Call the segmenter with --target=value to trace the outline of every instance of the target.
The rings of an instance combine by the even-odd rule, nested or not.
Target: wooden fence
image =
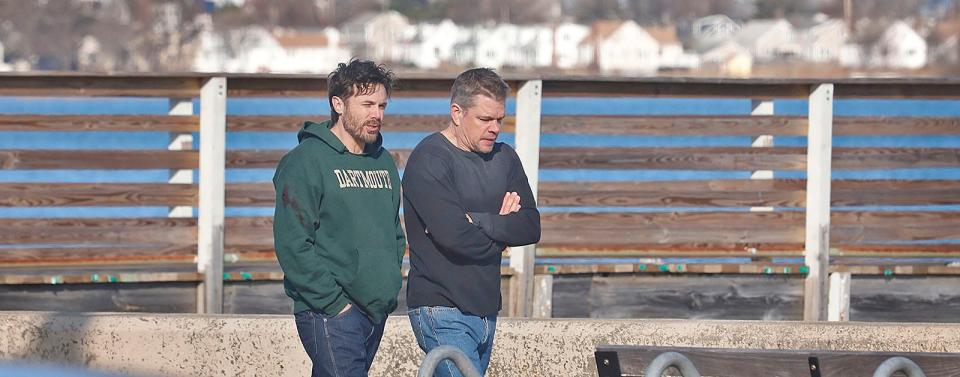
[[[960,268],[919,262],[886,264],[860,261],[864,257],[960,257],[960,223],[960,211],[875,211],[874,206],[960,205],[960,180],[831,180],[833,170],[855,170],[960,167],[960,148],[832,148],[832,136],[885,135],[960,135],[960,117],[833,117],[833,99],[863,98],[960,99],[960,80],[853,79],[824,82],[813,80],[671,79],[566,79],[509,77],[517,99],[516,115],[506,120],[507,131],[516,132],[516,145],[541,207],[570,207],[570,211],[544,211],[542,243],[510,251],[508,308],[513,315],[549,315],[552,275],[592,273],[780,274],[804,277],[804,320],[826,320],[829,301],[835,318],[848,318],[850,274],[881,275],[955,275]],[[170,183],[0,183],[0,207],[170,206],[170,216],[153,218],[0,218],[0,273],[5,284],[185,281],[199,283],[197,311],[215,313],[223,311],[223,281],[280,280],[273,255],[270,217],[224,217],[225,206],[273,207],[274,194],[271,183],[225,183],[225,169],[274,168],[284,150],[226,150],[226,132],[296,132],[305,116],[227,116],[226,99],[242,97],[326,97],[324,77],[271,75],[32,75],[0,75],[0,96],[162,97],[170,99],[169,115],[0,115],[0,131],[62,131],[65,138],[82,131],[162,131],[171,133],[169,150],[0,150],[0,169],[171,169]],[[753,114],[730,116],[541,116],[543,97],[632,97],[751,98]],[[540,147],[541,134],[639,135],[644,136],[751,136],[753,147],[599,147],[556,148]],[[614,182],[538,182],[540,169],[626,169],[732,171],[751,171],[751,179]],[[751,262],[738,264],[705,264],[535,265],[535,256],[746,257]],[[404,77],[395,97],[446,96],[453,78]],[[387,131],[434,131],[446,126],[446,116],[387,115]],[[773,99],[803,98],[809,102],[808,116],[777,116]],[[777,136],[807,136],[806,148],[775,146]],[[777,179],[773,171],[805,171],[808,179]],[[772,257],[802,257],[804,264],[773,263]],[[616,211],[628,207],[665,207],[670,211]],[[94,273],[101,265],[115,265],[116,275]],[[401,169],[410,150],[393,150]],[[577,207],[613,207],[614,211],[583,211]],[[199,134],[199,150],[192,149],[194,132]],[[199,115],[194,115],[193,98],[199,98]],[[199,169],[199,181],[194,183],[192,169]],[[837,205],[855,209],[830,212]]]

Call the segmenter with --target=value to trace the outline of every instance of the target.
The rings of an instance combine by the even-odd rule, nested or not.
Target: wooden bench
[[[701,376],[772,377],[845,377],[874,376],[880,366],[892,358],[903,357],[916,364],[927,377],[960,375],[960,354],[947,353],[869,352],[819,350],[772,350],[670,347],[612,345],[598,345],[595,354],[599,377],[645,376],[645,372],[658,356],[670,353],[677,353],[689,360]],[[690,377],[692,373],[681,374],[676,367],[665,368],[665,375]],[[886,373],[882,376],[901,376],[895,368],[889,368],[889,364],[885,366]]]

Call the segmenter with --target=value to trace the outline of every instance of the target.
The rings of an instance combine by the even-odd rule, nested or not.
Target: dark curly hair
[[[328,97],[331,113],[331,122],[336,123],[339,119],[340,114],[335,111],[332,100],[334,96],[339,97],[344,101],[352,96],[360,94],[369,94],[375,91],[377,84],[382,85],[386,91],[388,98],[391,94],[396,80],[395,75],[383,65],[378,65],[372,61],[353,59],[347,63],[340,63],[336,69],[328,75]]]

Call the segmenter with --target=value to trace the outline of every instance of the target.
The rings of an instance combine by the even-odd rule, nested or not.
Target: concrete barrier
[[[94,369],[149,376],[309,376],[309,362],[297,338],[293,317],[260,315],[224,316],[132,314],[75,314],[32,312],[1,312],[0,317],[0,360],[35,360],[78,365]],[[593,353],[596,344],[623,344],[667,346],[767,349],[807,349],[914,352],[960,352],[960,325],[948,324],[844,323],[666,320],[523,320],[504,318],[499,321],[494,354],[488,376],[596,376]],[[416,346],[406,317],[391,317],[371,374],[375,376],[414,376],[423,355]]]

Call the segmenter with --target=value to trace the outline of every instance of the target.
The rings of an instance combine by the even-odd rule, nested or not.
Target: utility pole
[[[848,31],[852,36],[853,30],[853,9],[852,0],[844,0],[843,5],[844,20]]]

